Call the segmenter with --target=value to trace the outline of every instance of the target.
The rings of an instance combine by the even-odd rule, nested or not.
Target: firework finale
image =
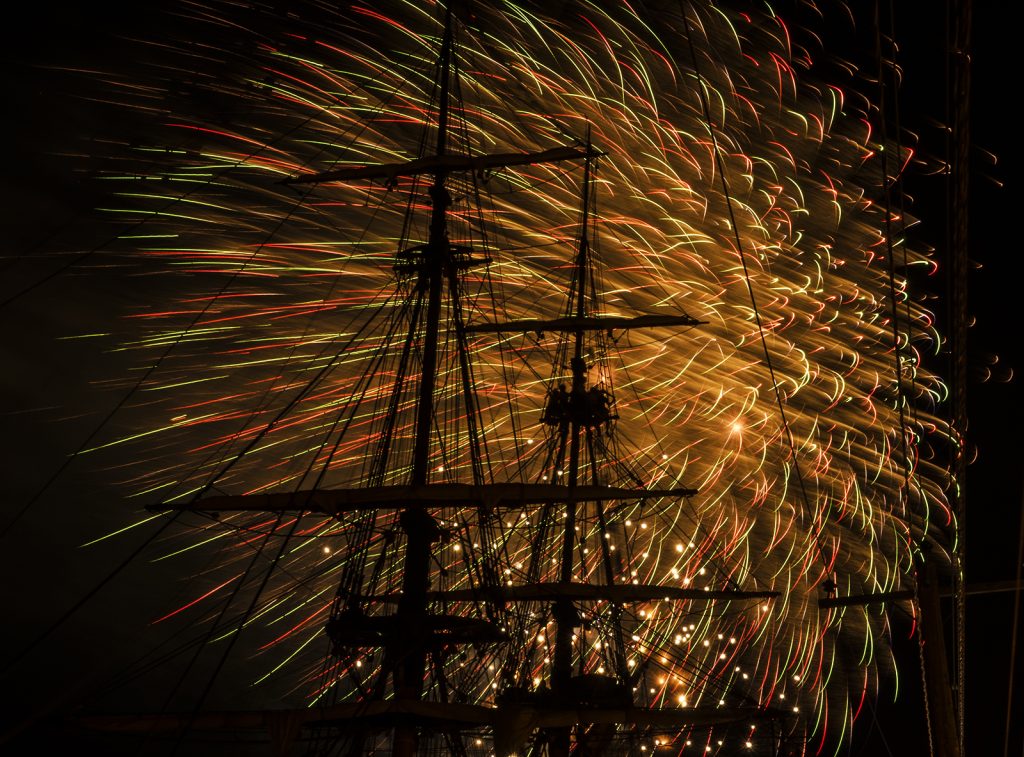
[[[765,734],[756,723],[635,730],[622,748],[699,754],[770,753],[782,733],[811,752],[841,749],[865,706],[896,681],[888,613],[919,614],[910,596],[921,551],[948,566],[956,535],[947,460],[960,444],[940,413],[947,387],[927,366],[941,345],[932,314],[907,281],[932,274],[936,263],[906,239],[913,220],[890,189],[918,156],[881,126],[870,72],[823,80],[825,51],[813,30],[744,4],[523,3],[457,8],[452,154],[517,154],[594,145],[590,224],[595,312],[600,317],[689,316],[701,325],[601,331],[587,347],[589,380],[615,403],[584,460],[602,485],[699,492],[581,508],[573,581],[707,592],[584,606],[573,641],[580,676],[628,671],[635,700],[647,708],[770,708],[784,725]],[[319,707],[370,695],[386,657],[382,649],[336,649],[323,631],[344,597],[398,597],[403,587],[402,528],[396,509],[328,514],[309,505],[308,491],[408,484],[415,447],[418,380],[407,368],[423,359],[424,319],[415,306],[415,255],[430,234],[430,187],[416,175],[296,184],[300,176],[407,162],[433,150],[443,7],[414,3],[247,5],[207,0],[165,4],[160,28],[123,41],[132,59],[62,72],[110,125],[106,136],[68,151],[97,205],[88,214],[92,239],[15,279],[16,307],[29,309],[54,281],[73,281],[84,300],[70,306],[105,312],[110,329],[86,334],[65,323],[60,337],[102,357],[83,418],[52,407],[36,411],[83,443],[42,473],[82,472],[105,511],[77,541],[83,550],[112,550],[163,570],[151,628],[170,640],[102,680],[103,698],[155,671],[165,685],[149,709],[230,708],[237,689],[269,706]],[[580,239],[582,160],[470,171],[451,181],[450,242],[467,255],[458,285],[462,304],[442,310],[428,483],[558,483],[567,469],[548,419],[551,391],[571,381],[570,360],[556,331],[493,332],[487,324],[563,316]],[[509,589],[559,580],[558,511],[521,502],[486,508],[439,505],[432,511],[444,532],[431,557],[431,591],[449,592],[444,617],[472,618],[482,606],[513,644],[474,644],[433,660],[422,698],[492,707],[511,691],[536,693],[551,685],[555,632],[543,602],[501,605],[457,594],[489,582]],[[214,513],[202,500],[239,495],[286,497],[288,511]],[[485,728],[466,741],[467,754],[490,754],[498,748]],[[890,603],[821,601],[894,592]],[[365,741],[366,753],[388,753],[387,734]],[[36,507],[31,491],[12,511]],[[129,291],[106,298],[114,280]]]

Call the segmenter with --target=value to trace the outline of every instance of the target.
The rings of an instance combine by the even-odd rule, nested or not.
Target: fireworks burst
[[[937,344],[929,313],[907,293],[907,266],[931,266],[929,258],[903,246],[907,220],[885,206],[880,150],[908,161],[907,149],[878,143],[867,106],[849,88],[813,80],[814,50],[798,46],[784,19],[714,7],[606,8],[582,2],[550,11],[532,3],[485,9],[460,25],[461,142],[474,152],[540,151],[581,137],[589,124],[598,150],[596,237],[601,253],[605,314],[686,313],[708,323],[698,329],[614,335],[606,383],[615,387],[625,466],[647,487],[694,486],[701,494],[683,503],[662,501],[616,510],[607,531],[584,520],[584,545],[615,542],[621,583],[780,592],[768,602],[650,602],[629,608],[627,653],[652,706],[755,702],[805,713],[812,730],[849,722],[888,665],[881,606],[820,608],[828,581],[843,595],[906,589],[921,540],[951,522],[943,494],[946,476],[929,451],[945,442],[945,425],[928,411],[945,393],[941,382],[922,368],[919,349]],[[207,490],[250,494],[362,484],[376,476],[363,454],[379,442],[401,348],[402,298],[396,295],[396,247],[426,234],[402,225],[416,184],[289,187],[279,181],[303,173],[408,160],[428,131],[439,25],[437,9],[412,3],[353,5],[337,13],[314,4],[280,17],[266,9],[210,2],[175,6],[176,43],[140,42],[141,70],[103,75],[105,96],[147,135],[141,140],[112,145],[100,179],[119,201],[103,209],[123,231],[104,254],[165,281],[169,301],[130,315],[134,336],[118,345],[149,367],[124,410],[126,433],[98,441],[92,449],[118,448],[136,460],[123,483],[140,502],[182,503]],[[323,627],[344,572],[377,563],[377,593],[397,591],[402,567],[386,558],[391,515],[359,537],[354,520],[233,515],[166,551],[215,550],[217,580],[168,615],[200,626],[212,620],[265,531],[293,535],[250,621],[263,652],[254,681],[283,680],[314,701],[371,673],[379,659],[350,657],[323,677]],[[466,318],[470,322],[557,316],[564,304],[578,213],[579,169],[560,165],[495,172],[461,188],[454,235],[470,239],[491,264],[467,279]],[[541,415],[555,342],[550,336],[479,336],[471,344],[490,474],[497,480],[540,474]],[[458,364],[448,355],[439,402],[451,422],[436,429],[435,481],[472,480]],[[542,523],[534,510],[503,513],[497,537],[506,583],[522,582]],[[451,541],[438,554],[436,586],[459,589],[465,554],[479,548],[480,525],[450,514]],[[447,663],[469,701],[492,702],[503,663],[475,652]],[[545,630],[519,618],[519,633],[532,637],[528,663],[544,678]],[[411,443],[412,409],[399,403],[394,435],[396,460]],[[587,667],[602,670],[601,631],[593,631]],[[896,309],[890,299],[889,255],[896,254]],[[379,481],[398,484],[408,471],[391,468]],[[596,570],[596,548],[581,570]],[[481,212],[460,211],[480,198]]]

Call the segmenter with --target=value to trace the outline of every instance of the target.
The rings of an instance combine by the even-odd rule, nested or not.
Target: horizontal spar
[[[572,487],[553,484],[527,484],[505,483],[482,485],[449,483],[437,484],[313,490],[283,493],[214,496],[183,504],[163,504],[146,507],[150,512],[183,511],[206,512],[256,512],[315,511],[333,515],[369,510],[402,509],[412,506],[444,506],[481,505],[486,507],[543,504],[547,503],[622,500],[694,496],[699,490],[686,488],[656,489],[634,489],[608,486],[586,485]]]
[[[547,320],[537,319],[528,319],[504,323],[482,324],[466,326],[464,330],[468,333],[537,332],[604,331],[602,330],[645,328],[667,326],[691,326],[706,325],[707,321],[701,321],[686,315],[672,315],[648,314],[634,317],[617,316],[585,317],[565,317]]]
[[[470,171],[480,173],[491,169],[559,162],[569,160],[581,160],[600,156],[604,153],[566,146],[533,153],[505,153],[473,156],[448,154],[423,157],[399,163],[343,168],[319,173],[307,174],[282,180],[281,184],[304,184],[383,179],[389,184],[400,177],[424,174],[450,173],[457,171]]]
[[[76,718],[76,722],[90,729],[101,731],[152,733],[191,730],[208,732],[280,729],[282,725],[297,726],[340,725],[346,723],[366,724],[367,719],[383,717],[412,717],[424,722],[442,722],[469,726],[489,724],[494,718],[496,710],[491,707],[466,704],[400,700],[340,703],[318,708],[219,711],[203,712],[198,714],[180,713],[142,713],[127,715],[95,715]]]
[[[753,707],[629,708],[568,707],[552,704],[541,708],[521,705],[490,706],[424,701],[388,700],[336,704],[328,707],[287,710],[223,711],[194,714],[177,713],[79,716],[74,721],[89,729],[108,732],[143,733],[176,732],[191,730],[207,732],[256,730],[271,730],[285,725],[300,727],[390,725],[397,719],[410,719],[424,724],[443,723],[463,726],[486,725],[502,726],[506,718],[527,716],[534,728],[574,725],[578,723],[601,723],[658,727],[703,726],[740,722],[781,719],[783,715],[778,711]]]
[[[480,589],[469,589],[428,592],[428,601],[551,601],[566,599],[577,601],[604,601],[623,603],[668,600],[719,600],[768,599],[780,596],[780,591],[709,590],[651,585],[637,585],[625,584],[607,585],[559,582],[527,584]],[[366,598],[370,600],[398,602],[400,594]]]
[[[749,707],[744,708],[708,707],[651,709],[641,708],[574,708],[546,707],[535,711],[536,725],[540,727],[572,726],[578,723],[599,724],[613,724],[660,727],[707,726],[739,722],[782,719],[782,715],[775,711]]]

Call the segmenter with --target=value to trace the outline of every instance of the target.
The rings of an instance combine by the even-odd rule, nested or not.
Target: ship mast
[[[425,636],[422,632],[427,613],[431,548],[441,535],[436,521],[420,507],[410,503],[401,513],[400,523],[407,540],[404,564],[402,596],[396,614],[398,632],[394,644],[387,648],[383,676],[392,667],[395,695],[397,700],[417,700],[421,698],[428,651]],[[427,294],[427,311],[410,483],[413,487],[426,485],[436,384],[438,343],[444,270],[449,266],[450,249],[447,230],[447,216],[451,198],[446,185],[449,172],[440,167],[436,172],[429,192],[432,203],[429,235],[417,284],[418,292]],[[445,24],[439,68],[440,86],[436,146],[436,155],[441,163],[447,152],[448,134],[450,73],[452,59],[452,11],[449,3],[445,15]],[[393,750],[394,757],[412,757],[417,751],[416,727],[405,725],[396,728]],[[457,291],[453,290],[450,295],[457,298]]]
[[[573,413],[570,418],[568,431],[570,436],[568,482],[570,497],[566,504],[560,568],[560,580],[564,583],[572,582],[576,533],[577,509],[575,497],[579,474],[581,420]],[[556,693],[566,688],[571,675],[572,631],[575,613],[569,600],[562,599],[555,603],[555,616],[558,627],[556,638],[554,665],[554,685]],[[585,299],[585,283],[587,279],[588,225],[591,163],[589,158],[585,161],[582,197],[581,225],[573,289],[570,290],[570,303],[575,294],[576,301],[575,316],[580,319],[587,317]],[[569,396],[576,397],[584,395],[586,388],[586,365],[583,357],[584,341],[584,331],[577,327],[573,333],[573,357],[571,361],[572,386]],[[590,142],[588,126],[587,146],[589,152]]]
[[[565,434],[569,433],[569,458],[568,475],[569,499],[565,507],[560,570],[560,582],[567,584],[572,582],[577,540],[577,508],[576,491],[580,476],[581,445],[585,434],[595,480],[590,483],[597,486],[596,464],[593,458],[593,428],[586,424],[587,406],[587,364],[584,356],[586,331],[581,325],[589,315],[587,304],[587,285],[591,278],[590,261],[590,218],[592,158],[585,159],[581,198],[581,217],[574,274],[569,293],[569,308],[578,322],[572,333],[573,348],[570,362],[571,378],[570,401],[565,405],[570,411],[567,419],[562,419],[560,462],[564,457]],[[570,598],[560,598],[554,603],[553,614],[556,626],[552,687],[556,698],[565,700],[571,687],[574,630],[579,624],[579,616]],[[549,737],[552,757],[560,757],[569,755],[571,728],[553,729]],[[587,154],[592,152],[590,129],[588,124],[586,139]],[[608,569],[607,581],[611,584],[612,576]]]
[[[412,504],[402,511],[399,522],[407,540],[406,553],[402,574],[402,595],[397,608],[399,662],[395,660],[396,648],[387,648],[390,664],[394,666],[394,692],[397,700],[417,700],[421,698],[428,654],[425,637],[421,632],[427,613],[427,591],[429,587],[431,545],[439,535],[437,524],[421,505]],[[423,352],[423,369],[417,413],[411,482],[413,487],[426,485],[430,447],[430,425],[434,416],[434,391],[437,378],[437,332],[440,327],[442,274],[449,261],[450,249],[447,234],[447,210],[453,201],[446,186],[447,170],[437,169],[429,194],[433,205],[430,216],[430,233],[416,288],[427,293],[427,316]],[[437,117],[437,158],[442,161],[447,149],[447,129],[449,125],[449,78],[452,61],[452,4],[444,12],[444,36],[441,43],[439,111]],[[408,726],[395,728],[394,757],[411,757],[417,752],[416,728]]]
[[[461,635],[443,625],[448,616],[431,616],[429,591],[434,545],[441,540],[442,528],[426,508],[443,504],[456,505],[460,497],[445,502],[445,485],[429,484],[438,382],[439,345],[443,329],[454,330],[462,379],[462,390],[469,427],[475,489],[482,484],[474,415],[476,411],[461,311],[458,274],[467,250],[453,247],[449,237],[449,218],[452,199],[447,182],[454,171],[475,171],[527,164],[579,159],[585,155],[570,147],[533,154],[505,154],[470,157],[450,153],[452,92],[458,89],[452,6],[447,5],[436,80],[436,136],[433,154],[402,164],[335,171],[293,178],[287,183],[313,183],[363,178],[385,178],[391,183],[399,176],[433,175],[428,191],[431,207],[426,244],[408,251],[416,278],[411,298],[416,303],[405,346],[412,345],[419,329],[420,370],[408,484],[398,522],[405,539],[401,586],[394,616],[363,616],[359,597],[348,597],[346,609],[336,602],[336,613],[327,630],[337,648],[362,646],[373,636],[383,649],[383,660],[374,692],[383,697],[390,676],[396,713],[407,711],[423,698],[429,656],[437,649],[459,643],[488,643],[500,638],[500,632],[483,621],[461,627]],[[417,718],[395,717],[392,753],[395,757],[411,757],[420,751]],[[390,443],[388,439],[380,447],[376,478],[366,492],[381,491]],[[370,498],[364,509],[374,510],[400,503],[402,499]],[[391,394],[396,408],[407,374],[403,365]],[[351,748],[360,752],[363,739],[357,728]],[[432,489],[444,491],[439,502],[427,492]],[[445,280],[449,281],[445,311]],[[482,571],[486,583],[489,571]]]

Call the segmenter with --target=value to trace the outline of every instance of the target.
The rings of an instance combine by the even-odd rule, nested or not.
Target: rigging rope
[[[1021,601],[1022,581],[1022,565],[1024,565],[1024,496],[1022,496],[1021,507],[1019,513],[1020,523],[1016,569],[1016,588],[1014,594],[1014,603],[1009,662],[1008,667],[1008,681],[1007,704],[1004,737],[1003,757],[1009,757],[1009,746],[1011,727],[1013,720],[1013,709],[1012,705],[1014,697],[1016,658]]]
[[[221,671],[226,663],[243,629],[252,616],[269,581],[295,533],[304,513],[299,509],[269,566],[265,570],[263,577],[248,606],[236,624],[230,640],[194,707],[186,724],[179,735],[171,754],[177,752],[198,716]],[[277,516],[275,524],[267,533],[242,576],[235,586],[216,621],[212,623],[206,636],[167,699],[168,704],[197,660],[203,649],[217,631],[228,610],[261,556],[271,537],[281,525],[284,518],[284,511]],[[311,457],[305,473],[298,478],[293,498],[300,499],[300,487],[316,465],[318,456],[328,444],[342,417],[339,413],[317,450]],[[330,455],[325,458],[312,488],[314,492],[321,484],[330,466],[330,462],[342,437],[339,436]],[[315,384],[320,379],[319,374],[310,384]]]
[[[919,627],[917,632],[919,664],[924,706],[929,753],[930,757],[935,757],[935,751],[929,691],[926,669],[924,645],[926,644]],[[916,592],[912,601],[916,618],[916,623],[920,627],[921,605]]]
[[[0,539],[5,538],[11,530],[40,499],[78,457],[89,449],[90,444],[140,389],[165,360],[200,321],[219,298],[224,295],[255,258],[270,242],[281,228],[314,190],[316,185],[311,185],[309,189],[299,193],[288,212],[255,248],[242,265],[235,270],[216,295],[208,299],[207,303],[167,348],[107,414],[72,454],[67,456],[64,461],[0,531]],[[1,302],[0,309],[67,270],[126,234],[137,229],[153,218],[161,216],[178,203],[185,201],[193,194],[213,184],[223,174],[213,174],[210,178],[180,195],[170,202],[119,233],[75,259],[62,268]],[[245,165],[251,160],[304,127],[313,119],[312,115],[292,128],[235,161],[225,169],[224,173]],[[382,110],[397,92],[397,88],[377,106],[377,111]],[[348,143],[353,144],[369,126],[369,119]],[[318,155],[339,143],[320,148]]]
[[[970,167],[971,161],[970,119],[972,3],[968,0],[955,1],[946,5],[947,83],[946,116],[951,128],[946,130],[947,169],[950,180],[947,186],[947,249],[952,262],[949,280],[949,320],[951,353],[952,399],[950,411],[950,425],[954,434],[951,465],[954,476],[952,491],[957,521],[958,539],[954,551],[954,588],[958,660],[957,677],[961,695],[958,702],[960,749],[964,754],[965,724],[964,698],[966,670],[965,632],[966,628],[966,596],[965,577],[966,523],[967,416],[968,270]]]
[[[908,521],[907,508],[911,475],[911,466],[907,441],[906,402],[903,380],[903,363],[899,325],[899,312],[895,281],[895,262],[892,238],[892,189],[898,178],[894,180],[890,177],[888,165],[888,132],[886,112],[887,89],[885,83],[886,66],[882,53],[882,37],[880,17],[880,1],[874,3],[875,53],[878,70],[879,102],[879,125],[881,140],[880,156],[884,205],[884,231],[887,256],[887,273],[891,312],[896,402],[898,411],[901,455],[904,461],[903,470],[904,485],[898,492],[899,505],[904,519]],[[901,155],[899,134],[896,135],[897,158]],[[908,319],[908,347],[910,323]]]
[[[900,493],[900,504],[909,527],[908,503],[912,482],[921,494],[925,508],[924,492],[916,473],[908,443],[907,406],[911,408],[912,418],[917,426],[916,404],[908,402],[903,380],[903,362],[898,319],[899,313],[895,282],[895,258],[892,239],[892,191],[895,186],[899,203],[901,227],[905,227],[904,198],[901,171],[898,167],[895,178],[890,178],[887,159],[888,123],[886,112],[886,69],[897,71],[896,60],[894,5],[891,1],[888,8],[890,59],[888,67],[882,52],[881,1],[877,0],[874,5],[875,52],[878,69],[879,101],[879,120],[882,148],[880,152],[885,206],[885,238],[888,263],[888,280],[891,309],[896,388],[896,400],[898,408],[904,483]],[[960,753],[964,755],[966,653],[965,646],[963,576],[960,550],[954,545],[953,581],[954,585],[954,635],[957,652],[956,658],[957,684],[954,692],[957,710],[957,735]],[[897,159],[902,157],[898,88],[893,87],[893,97],[896,130],[895,143]],[[908,349],[912,349],[909,293],[905,290],[904,295]],[[927,509],[918,546],[924,543],[928,533]],[[904,248],[903,252],[906,286],[910,287],[906,260],[907,254],[905,240],[901,240]],[[929,745],[933,750],[930,716],[929,712]],[[916,366],[911,366],[912,388],[916,375]],[[955,544],[964,535],[954,533]],[[922,667],[922,683],[926,685],[926,678]],[[925,688],[926,709],[928,692]]]
[[[724,162],[712,119],[704,80],[701,74],[691,33],[691,28],[685,5],[680,10],[695,76],[698,82],[701,106],[712,143],[715,161],[720,174],[725,202],[754,315],[766,364],[773,387],[780,418],[790,450],[805,512],[812,513],[795,441],[786,413],[779,383],[776,376],[752,282],[734,211]],[[812,534],[818,554],[827,573],[831,571],[835,556],[830,561],[824,550],[821,535],[825,522],[821,515],[815,513]]]

